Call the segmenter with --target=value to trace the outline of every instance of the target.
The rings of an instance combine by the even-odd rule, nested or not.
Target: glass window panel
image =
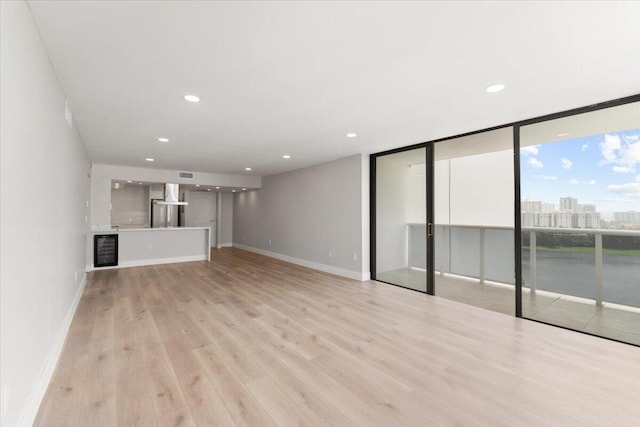
[[[427,279],[426,270],[427,261],[426,244],[426,169],[425,165],[426,149],[420,148],[382,156],[376,157],[376,279],[382,281],[425,292]]]
[[[523,316],[533,319],[640,345],[640,210],[640,102],[610,108],[529,125],[521,128],[520,137],[523,292]]]
[[[436,143],[434,147],[435,163],[434,167],[435,259],[435,295],[504,313],[515,314],[514,259],[514,188],[513,165],[513,128],[506,128]]]

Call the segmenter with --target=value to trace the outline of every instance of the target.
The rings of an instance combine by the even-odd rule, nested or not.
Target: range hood
[[[165,201],[158,200],[154,202],[157,205],[188,205],[188,202],[179,202],[179,184],[169,183],[165,183]]]

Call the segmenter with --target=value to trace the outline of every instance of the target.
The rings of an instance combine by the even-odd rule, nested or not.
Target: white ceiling
[[[29,1],[30,6],[92,162],[99,163],[208,172],[268,175],[363,152],[376,152],[640,93],[640,2],[311,2]],[[505,91],[489,95],[483,89],[493,83],[505,83]],[[190,105],[181,98],[186,93],[198,94],[203,101]],[[157,143],[157,137],[169,137],[170,143]],[[358,138],[345,138],[346,132],[357,132]],[[154,163],[144,162],[146,157],[156,158]]]

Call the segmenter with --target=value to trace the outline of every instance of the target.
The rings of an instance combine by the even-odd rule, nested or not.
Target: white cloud
[[[627,196],[636,198],[640,198],[640,182],[635,182],[631,183],[627,183],[619,185],[610,185],[607,187],[609,191],[616,193],[623,194]]]
[[[621,150],[619,157],[621,163],[625,164],[634,165],[640,161],[640,142],[634,142],[636,143],[631,143]]]
[[[564,158],[562,158],[561,161],[562,167],[567,170],[570,170],[572,167],[572,161]]]
[[[532,146],[522,147],[520,150],[521,155],[528,156],[534,156],[539,154],[539,149],[540,145],[534,145]]]
[[[536,168],[541,168],[543,167],[543,163],[534,157],[530,157],[528,161],[529,165],[530,165]]]
[[[635,177],[636,181],[639,181],[640,183],[640,175],[638,175]]]
[[[602,156],[604,157],[604,164],[609,163],[614,163],[617,159],[617,153],[621,148],[621,142],[619,136],[606,134],[604,138],[604,141],[599,144]]]
[[[596,185],[596,180],[592,179],[591,179],[587,181],[579,181],[578,179],[574,178],[567,182],[572,185]]]
[[[616,166],[618,165],[612,167],[612,169],[614,173],[618,173],[625,174],[635,173],[635,169],[631,167],[627,166]]]
[[[587,143],[583,144],[581,147],[581,151],[583,151],[583,152],[588,150],[589,146],[589,144]]]
[[[640,134],[628,135],[621,137],[617,135],[610,135],[608,134],[604,136],[604,141],[599,144],[603,160],[600,161],[599,165],[614,164],[613,171],[617,173],[634,173],[636,164],[640,163]]]
[[[535,175],[532,177],[546,180],[553,180],[553,181],[557,180],[557,178],[556,176],[540,175]]]

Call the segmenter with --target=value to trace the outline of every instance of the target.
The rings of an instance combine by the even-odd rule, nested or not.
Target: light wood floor
[[[626,309],[605,302],[604,307],[596,307],[595,301],[579,300],[559,294],[541,291],[532,294],[528,288],[524,288],[522,301],[524,317],[633,344],[640,346],[640,311],[633,306]],[[515,287],[489,282],[481,283],[476,279],[444,274],[435,274],[435,294],[440,297],[515,316]],[[377,279],[422,291],[426,290],[426,271],[417,269],[405,268],[378,274]]]
[[[212,261],[94,272],[90,278],[72,324],[62,355],[35,424],[39,426],[300,426],[637,426],[640,415],[640,352],[638,348],[541,324],[376,282],[356,282],[235,249],[214,250]]]

